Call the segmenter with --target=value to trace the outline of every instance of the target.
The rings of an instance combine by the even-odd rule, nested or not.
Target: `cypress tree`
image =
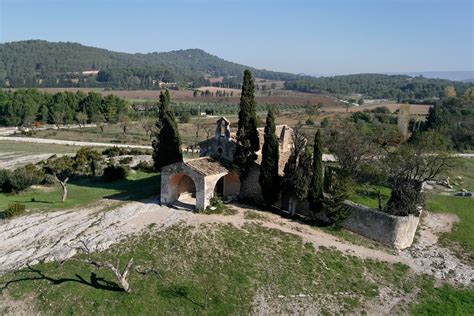
[[[300,132],[300,126],[296,126],[292,133],[293,147],[290,156],[285,166],[284,171],[283,185],[284,191],[289,197],[289,211],[290,215],[294,215],[296,208],[296,200],[307,200],[309,185],[312,176],[311,163],[311,156],[306,148],[306,141]]]
[[[236,150],[234,157],[234,162],[242,177],[245,176],[250,166],[257,158],[256,152],[260,149],[259,138],[257,127],[256,104],[254,95],[255,91],[255,87],[250,70],[245,70],[240,101],[240,107],[238,123]]]
[[[160,93],[159,119],[156,124],[158,130],[155,134],[155,139],[152,144],[153,148],[153,154],[154,166],[156,170],[161,170],[161,168],[167,165],[181,161],[182,161],[181,142],[176,121],[173,113],[170,107],[170,98],[168,90],[164,93]]]
[[[262,162],[260,168],[260,173],[259,182],[261,186],[263,197],[266,203],[270,205],[276,202],[280,188],[279,189],[280,180],[278,172],[279,160],[279,141],[275,134],[275,119],[273,111],[269,110],[266,120],[266,125],[264,131],[264,142],[262,150]]]
[[[312,210],[314,211],[318,211],[322,209],[323,193],[323,169],[322,154],[323,156],[322,146],[321,133],[319,128],[315,135],[313,150],[312,171],[312,177],[309,186],[308,197],[308,201]]]

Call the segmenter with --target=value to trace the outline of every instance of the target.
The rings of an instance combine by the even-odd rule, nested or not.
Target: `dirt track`
[[[25,137],[6,136],[2,136],[4,137],[0,137],[0,140],[22,142],[30,143],[53,144],[84,147],[86,146],[93,147],[115,147],[130,148],[147,149],[151,149],[151,146],[134,145],[124,144],[107,143],[93,142],[71,141],[64,140],[50,139],[43,138]]]

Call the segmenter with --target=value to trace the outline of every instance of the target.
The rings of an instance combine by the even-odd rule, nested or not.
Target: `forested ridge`
[[[169,52],[141,54],[132,54],[85,46],[77,43],[63,42],[56,43],[39,40],[22,41],[0,44],[0,85],[4,87],[66,87],[70,86],[89,87],[101,87],[119,89],[146,89],[157,88],[156,81],[175,82],[180,86],[188,86],[195,87],[209,84],[205,79],[205,75],[231,77],[236,76],[240,78],[245,69],[251,69],[255,76],[269,79],[286,80],[299,78],[293,74],[256,69],[224,60],[199,49],[178,50]],[[81,73],[90,70],[99,70],[98,76],[86,76]]]
[[[320,78],[308,77],[302,78],[285,82],[285,87],[288,89],[309,92],[322,92],[345,95],[350,94],[360,94],[377,99],[398,99],[399,101],[410,100],[415,100],[456,96],[469,95],[471,90],[472,84],[440,79],[434,79],[422,77],[412,77],[405,75],[363,74],[355,74],[351,75],[347,75],[328,77],[318,77]]]

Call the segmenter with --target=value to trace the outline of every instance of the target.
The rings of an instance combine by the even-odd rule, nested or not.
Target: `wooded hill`
[[[209,84],[204,76],[236,76],[241,78],[245,69],[250,69],[256,77],[277,80],[284,80],[297,79],[298,75],[256,69],[224,60],[199,49],[190,49],[159,53],[137,54],[124,53],[86,46],[77,43],[63,42],[56,43],[39,40],[22,41],[0,44],[0,86],[7,87],[102,87],[118,89],[147,89],[158,88],[157,81],[176,83],[180,86],[196,87]],[[98,69],[98,74],[89,77],[81,72]]]
[[[412,77],[405,75],[363,74],[348,75],[314,78],[316,77],[307,77],[285,82],[285,88],[298,91],[337,94],[343,95],[354,94],[360,94],[377,99],[399,99],[399,101],[410,101],[446,97],[469,95],[471,91],[472,84],[442,79],[434,79],[422,77]]]

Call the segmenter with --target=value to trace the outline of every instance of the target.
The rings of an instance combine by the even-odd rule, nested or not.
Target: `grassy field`
[[[382,207],[384,207],[390,197],[391,191],[389,188],[381,186],[371,185],[358,185],[355,189],[353,193],[349,197],[349,199],[354,202],[360,204],[373,208],[378,208],[378,191],[380,190],[382,202]]]
[[[432,212],[447,213],[455,214],[459,217],[460,222],[455,224],[455,226],[452,232],[443,235],[443,241],[452,244],[459,243],[468,254],[474,262],[474,199],[465,197],[437,195],[429,195],[427,201],[427,209]]]
[[[75,153],[81,147],[63,145],[47,144],[25,143],[21,142],[5,141],[0,138],[0,153],[25,153],[30,154],[53,153],[60,154]]]
[[[0,193],[0,211],[7,207],[9,203],[15,202],[25,204],[27,209],[36,211],[49,210],[64,209],[86,205],[104,198],[120,200],[134,200],[142,199],[160,192],[160,184],[159,175],[139,172],[129,174],[128,179],[112,182],[104,182],[99,178],[95,179],[87,178],[72,179],[68,186],[68,198],[66,202],[61,202],[61,196],[62,192],[59,184],[48,186],[36,186],[18,194],[6,194]]]
[[[456,190],[465,189],[469,191],[474,191],[474,159],[470,158],[466,158],[464,159],[458,159],[456,163],[454,168],[451,169],[448,173],[450,180]]]
[[[425,279],[419,283],[421,291],[417,298],[417,302],[410,305],[410,314],[415,315],[421,315],[432,316],[437,315],[441,316],[450,315],[474,315],[474,288],[463,289],[455,288],[449,285],[445,284],[441,286],[436,286],[432,279]]]
[[[94,127],[84,128],[82,131],[80,128],[74,129],[52,130],[44,130],[38,131],[31,137],[66,140],[82,141],[87,142],[92,142],[115,143],[119,144],[123,143],[127,144],[146,145],[151,145],[150,137],[146,135],[143,128],[139,122],[134,122],[129,128],[125,136],[120,125],[116,124],[107,125],[104,129],[103,134],[98,127]]]
[[[402,296],[420,290],[416,303],[409,306],[403,304],[398,312],[407,313],[410,309],[416,314],[421,314],[434,302],[443,302],[442,311],[449,313],[456,312],[468,314],[473,312],[472,291],[455,289],[447,285],[440,290],[432,288],[433,284],[428,277],[413,276],[407,266],[360,259],[327,249],[320,249],[316,252],[312,244],[304,243],[298,237],[275,230],[263,228],[255,224],[247,224],[243,230],[230,226],[208,226],[198,231],[186,226],[175,226],[160,232],[153,231],[140,237],[133,238],[104,252],[91,255],[93,259],[100,261],[121,259],[122,265],[132,257],[137,265],[159,269],[159,275],[141,275],[133,272],[130,277],[131,293],[125,294],[116,283],[113,275],[108,270],[94,270],[91,266],[75,261],[69,261],[62,265],[58,263],[42,264],[0,277],[0,288],[14,299],[26,298],[41,312],[47,314],[86,314],[141,315],[168,314],[177,315],[200,314],[213,315],[248,314],[256,311],[252,309],[258,299],[264,300],[271,306],[279,306],[281,313],[298,313],[298,305],[312,306],[314,313],[355,312],[363,313],[366,302],[376,299],[380,290],[388,288]]]
[[[459,218],[460,222],[456,223],[452,232],[448,233],[442,235],[441,241],[452,249],[462,258],[467,258],[470,262],[474,263],[474,198],[446,195],[442,195],[436,190],[432,191],[427,194],[427,200],[426,209],[432,212],[456,214]],[[459,190],[463,188],[469,191],[474,191],[474,159],[460,159],[455,167],[450,170],[449,175],[454,185],[455,189]]]

